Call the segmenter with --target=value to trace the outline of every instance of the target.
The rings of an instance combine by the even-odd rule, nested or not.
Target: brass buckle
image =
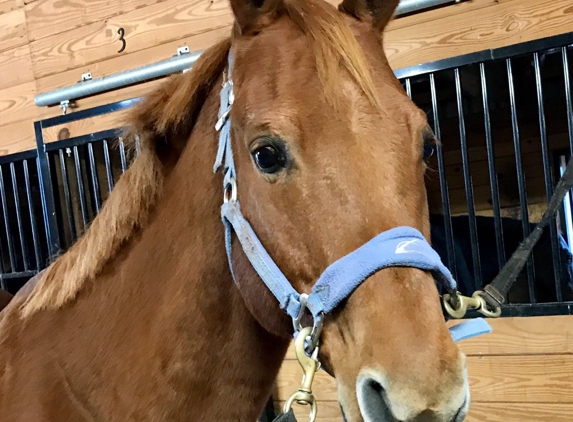
[[[319,347],[316,345],[311,357],[307,356],[305,349],[305,343],[312,331],[312,327],[306,327],[300,331],[295,342],[295,353],[298,361],[303,370],[303,376],[301,384],[297,391],[294,392],[285,403],[283,407],[284,415],[290,411],[294,402],[301,405],[310,405],[309,422],[315,422],[317,415],[317,403],[312,391],[312,385],[315,374],[320,368],[320,364],[318,360],[318,353]]]
[[[493,310],[490,309],[487,303],[482,295],[483,291],[479,290],[473,293],[471,297],[464,296],[458,293],[454,295],[446,294],[443,295],[442,300],[444,307],[449,315],[454,318],[459,319],[463,318],[466,315],[468,308],[474,309],[481,314],[487,317],[496,318],[501,315],[501,308],[497,307]]]

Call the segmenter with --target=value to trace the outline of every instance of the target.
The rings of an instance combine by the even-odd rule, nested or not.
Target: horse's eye
[[[430,157],[434,154],[435,150],[435,142],[433,138],[431,141],[426,141],[424,142],[424,146],[423,157],[425,161],[428,161]]]
[[[272,145],[265,145],[256,149],[252,154],[256,164],[260,171],[270,174],[278,172],[286,166],[286,154],[284,150]]]

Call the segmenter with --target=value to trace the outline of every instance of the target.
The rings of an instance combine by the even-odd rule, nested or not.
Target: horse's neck
[[[142,299],[141,306],[150,308],[151,315],[137,317],[149,320],[151,336],[143,349],[156,348],[159,356],[146,363],[142,359],[142,370],[163,367],[157,374],[149,374],[149,378],[168,377],[169,392],[174,387],[181,394],[168,419],[177,420],[181,417],[187,420],[216,421],[252,421],[257,419],[271,391],[272,384],[286,350],[286,342],[272,336],[260,326],[248,311],[240,294],[233,282],[227,262],[224,241],[224,227],[220,218],[220,208],[222,201],[222,181],[212,173],[212,161],[215,157],[217,141],[212,130],[200,130],[207,127],[212,129],[217,110],[201,112],[195,131],[177,163],[165,181],[164,193],[150,222],[118,270],[122,274],[138,287],[131,287],[131,294]]]

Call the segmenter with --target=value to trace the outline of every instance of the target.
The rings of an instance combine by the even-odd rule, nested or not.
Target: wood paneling
[[[572,421],[573,409],[573,316],[555,316],[548,317],[510,318],[488,319],[494,331],[490,334],[460,342],[460,348],[468,357],[468,371],[472,401],[468,422]],[[312,388],[319,403],[319,421],[343,422],[338,405],[335,381],[323,371],[319,371]],[[274,395],[278,408],[297,387],[301,379],[301,369],[295,359],[291,344],[279,374]],[[306,407],[297,405],[294,410],[302,420]],[[460,321],[449,321],[448,326],[455,325]]]
[[[79,120],[62,125],[47,128],[43,130],[44,142],[48,143],[61,140],[59,135],[62,130],[66,130],[69,138],[85,135],[96,132],[117,128],[124,124],[126,115],[129,113],[130,109],[126,109],[120,111],[86,119]]]
[[[32,64],[30,54],[29,45],[25,44],[11,49],[0,52],[0,89],[6,88],[32,81],[35,80],[32,71]]]
[[[555,34],[573,31],[573,5],[570,0],[513,0],[482,8],[477,11],[470,11],[446,18],[397,29],[386,34],[385,46],[392,68],[399,68],[492,48],[496,48],[545,37]]]
[[[472,402],[470,406],[470,412],[466,420],[468,422],[571,422],[573,411],[573,405],[569,404],[541,403],[530,404],[526,403],[507,404],[503,403],[478,403]],[[334,401],[325,401],[319,403],[317,422],[343,422],[339,405]],[[308,407],[296,405],[293,408],[299,421],[307,420],[308,416],[307,411]],[[275,407],[278,413],[284,402],[277,402]]]
[[[32,81],[0,90],[0,117],[3,125],[22,120],[26,120],[33,121],[38,115],[40,110],[36,107],[32,107],[36,90],[35,81]],[[4,131],[0,128],[2,132]]]
[[[34,132],[34,126],[32,120],[25,120],[5,125],[0,128],[0,138],[3,142],[0,142],[0,156],[9,155],[24,151],[31,150],[36,148],[36,144]]]
[[[25,3],[24,0],[0,0],[0,14],[4,14],[10,12],[19,8],[24,7]]]
[[[172,41],[198,34],[217,28],[230,25],[232,21],[227,0],[216,0],[209,2],[198,0],[183,3],[178,0],[169,0],[164,2],[133,11],[104,21],[99,21],[73,30],[47,37],[31,43],[31,51],[34,64],[34,73],[36,78],[75,68],[116,56],[121,44],[117,31],[121,27],[125,29],[126,48],[124,54],[141,50]]]
[[[39,0],[27,5],[26,10],[26,14],[28,26],[28,32],[30,41],[42,38],[96,22],[149,5],[164,1],[162,0]],[[46,21],[48,21],[54,16],[58,17],[58,25],[46,25]]]
[[[24,9],[17,9],[0,15],[0,52],[26,44],[28,42],[26,30],[26,23]]]

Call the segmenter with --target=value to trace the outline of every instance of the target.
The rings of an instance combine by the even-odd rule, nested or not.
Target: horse
[[[254,421],[261,414],[296,328],[256,272],[236,236],[225,238],[220,206],[239,195],[243,213],[271,257],[297,291],[308,293],[326,268],[381,233],[402,226],[412,227],[430,239],[429,215],[424,180],[428,150],[438,143],[423,113],[406,95],[384,54],[383,34],[399,0],[344,0],[337,8],[323,0],[230,0],[234,23],[229,35],[204,51],[190,72],[170,76],[130,111],[123,138],[133,151],[136,138],[140,151],[82,237],[56,259],[25,293],[16,295],[2,312],[0,322],[0,421],[5,422],[27,421]],[[347,422],[412,421],[460,422],[469,410],[469,394],[466,360],[447,329],[433,273],[409,266],[394,266],[373,272],[324,319],[317,350],[323,369],[336,379],[341,410]],[[218,151],[221,87],[228,86],[229,55],[233,58],[230,138],[235,159],[236,185],[232,191],[221,188],[225,175],[214,172],[213,163]],[[228,258],[227,239],[233,248]]]

